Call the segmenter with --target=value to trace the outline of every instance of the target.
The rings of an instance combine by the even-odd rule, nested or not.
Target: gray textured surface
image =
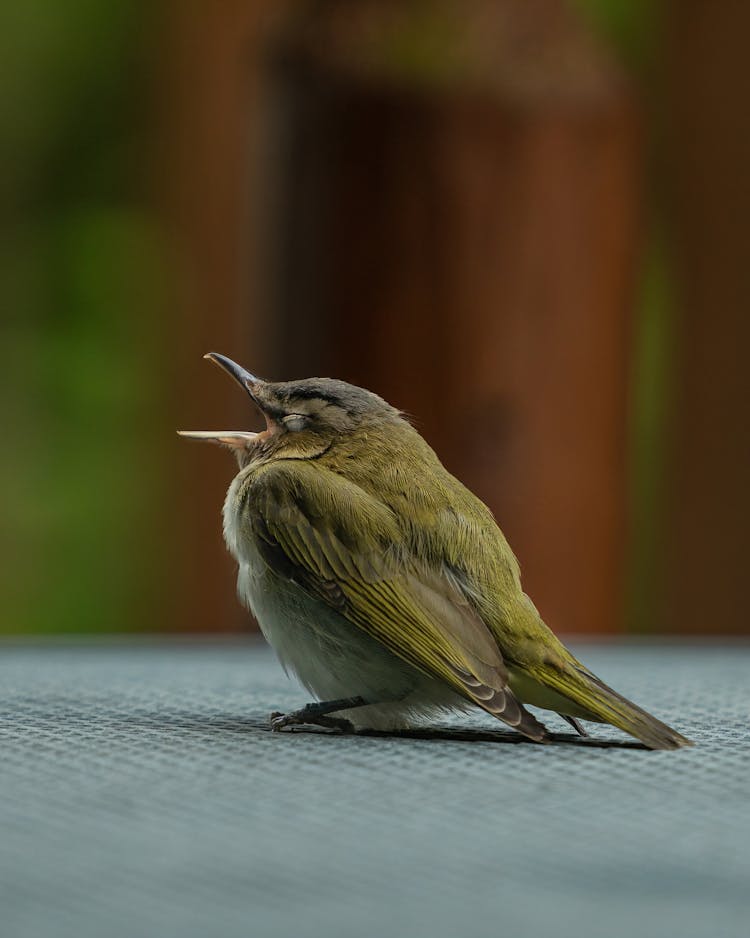
[[[263,648],[248,645],[195,644],[186,646],[0,647],[0,934],[5,938],[255,936],[517,936],[673,936],[745,936],[750,928],[750,649],[578,648],[585,660],[603,677],[699,741],[699,747],[675,753],[568,745],[509,745],[501,742],[332,737],[267,732],[266,712],[306,701]],[[480,715],[451,719],[448,725],[494,730],[496,723]],[[596,727],[596,734],[616,739],[617,732]]]

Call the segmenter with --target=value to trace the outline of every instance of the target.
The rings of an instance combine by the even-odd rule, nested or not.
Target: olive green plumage
[[[202,434],[234,448],[241,468],[225,505],[225,529],[230,550],[248,567],[248,602],[265,610],[259,591],[288,588],[301,591],[315,609],[332,611],[338,621],[371,637],[407,665],[452,690],[458,698],[478,706],[536,740],[546,739],[546,728],[522,705],[527,702],[575,718],[610,723],[657,749],[676,749],[689,741],[606,686],[582,665],[546,626],[522,588],[517,560],[487,507],[443,467],[433,450],[399,412],[368,391],[327,379],[280,383],[261,382],[221,356],[210,356],[242,383],[267,417],[267,431],[258,435],[226,431]],[[269,634],[278,634],[278,624],[269,625]]]

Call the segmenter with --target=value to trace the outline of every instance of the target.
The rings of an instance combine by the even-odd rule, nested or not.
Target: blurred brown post
[[[573,633],[611,632],[619,628],[624,534],[626,404],[630,311],[639,195],[637,128],[629,88],[566,3],[555,0],[415,4],[326,0],[311,4],[287,35],[278,75],[286,114],[281,151],[282,230],[275,302],[279,342],[288,376],[328,373],[371,387],[410,413],[450,468],[491,505],[522,562],[525,586],[552,626]]]
[[[674,412],[666,541],[666,572],[660,622],[666,630],[677,633],[747,634],[748,532],[750,528],[750,368],[747,361],[750,342],[750,114],[748,103],[747,37],[750,31],[750,5],[737,0],[717,4],[702,0],[670,4],[669,113],[671,119],[667,158],[675,224],[678,334]]]
[[[169,400],[165,434],[180,428],[250,427],[258,417],[236,388],[201,358],[209,350],[224,351],[262,373],[267,365],[256,290],[256,246],[253,227],[257,146],[260,108],[259,77],[269,5],[247,0],[227,0],[219,4],[175,0],[165,6],[160,123],[164,128],[157,157],[158,190],[166,221],[167,242],[173,251],[169,259],[173,276],[168,327],[161,332],[162,360]],[[231,456],[209,445],[191,444],[172,435],[165,459],[168,469],[160,524],[169,525],[171,556],[163,558],[163,569],[171,571],[172,582],[164,587],[173,600],[164,624],[178,630],[224,630],[251,624],[235,597],[235,568],[222,543],[220,511],[226,489],[236,468]]]

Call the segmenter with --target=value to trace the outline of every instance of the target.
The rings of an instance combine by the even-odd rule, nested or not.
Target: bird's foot
[[[354,733],[354,725],[347,719],[332,717],[316,712],[315,705],[309,705],[299,710],[286,714],[274,711],[270,716],[271,731],[281,731],[288,727],[308,725],[315,725],[345,733]]]
[[[589,733],[576,718],[565,714],[558,714],[582,737],[589,737]]]
[[[318,701],[310,703],[299,710],[288,714],[284,714],[277,712],[271,713],[271,731],[278,731],[297,725],[316,725],[329,729],[335,729],[342,733],[354,733],[354,727],[351,722],[343,718],[330,717],[328,714],[365,706],[369,703],[363,697],[357,696],[325,701]]]

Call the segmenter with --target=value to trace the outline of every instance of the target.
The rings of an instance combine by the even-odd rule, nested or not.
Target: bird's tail
[[[543,675],[536,675],[542,683],[570,700],[587,713],[583,718],[608,723],[639,739],[651,749],[670,750],[693,745],[691,741],[612,689],[577,662],[567,663],[562,668],[545,668]],[[577,708],[574,715],[581,715]]]

